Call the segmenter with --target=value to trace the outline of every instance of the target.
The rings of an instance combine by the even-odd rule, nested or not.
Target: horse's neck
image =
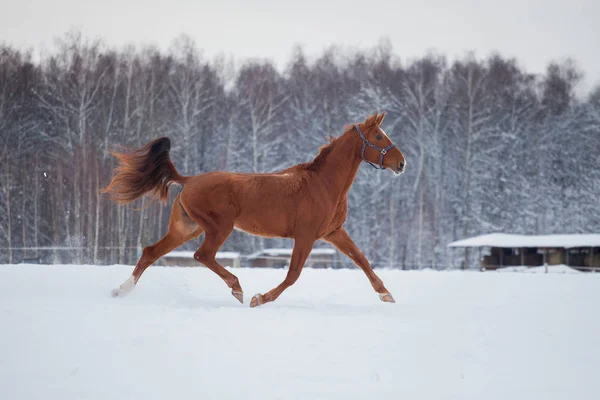
[[[323,169],[319,172],[326,182],[332,195],[338,197],[340,200],[345,197],[355,178],[362,160],[360,156],[360,142],[357,137],[353,136],[351,131],[345,133],[337,139],[339,141],[328,156]]]

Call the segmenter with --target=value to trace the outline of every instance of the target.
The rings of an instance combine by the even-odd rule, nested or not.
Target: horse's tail
[[[169,138],[162,137],[148,143],[142,148],[128,152],[110,152],[119,160],[119,166],[115,169],[111,183],[101,192],[109,194],[112,199],[119,203],[129,203],[139,198],[145,194],[150,193],[153,199],[157,199],[163,203],[167,203],[169,186],[173,183],[183,184],[188,178],[179,174],[169,156],[171,143]]]

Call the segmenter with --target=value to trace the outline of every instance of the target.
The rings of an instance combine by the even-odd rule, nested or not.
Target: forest
[[[272,172],[313,159],[330,137],[342,134],[344,126],[381,110],[387,113],[382,127],[407,157],[406,172],[400,177],[362,165],[349,195],[348,232],[375,267],[413,269],[474,267],[478,255],[446,248],[449,242],[474,235],[495,232],[535,234],[600,232],[600,87],[580,94],[581,73],[575,61],[567,59],[550,63],[543,74],[528,73],[515,59],[498,54],[481,58],[469,53],[455,60],[430,52],[417,59],[403,59],[401,49],[393,49],[385,41],[373,49],[350,51],[333,46],[319,55],[306,55],[299,46],[290,50],[291,57],[282,69],[269,60],[231,60],[225,57],[204,58],[201,45],[186,37],[178,38],[167,51],[148,46],[110,48],[101,41],[72,32],[57,40],[55,49],[41,55],[0,43],[0,263],[15,263],[25,260],[103,264],[134,264],[142,248],[157,241],[166,231],[170,209],[144,199],[122,208],[101,195],[116,165],[110,151],[122,148],[136,148],[157,137],[168,136],[172,142],[171,158],[181,174],[192,175],[209,171]],[[290,240],[258,238],[235,230],[222,249],[248,254],[267,247],[291,247]],[[203,238],[188,243],[185,249],[196,249]],[[180,189],[173,185],[171,197]]]

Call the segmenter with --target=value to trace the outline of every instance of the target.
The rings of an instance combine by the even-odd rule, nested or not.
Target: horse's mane
[[[319,152],[313,161],[301,164],[302,168],[307,170],[314,171],[319,171],[325,163],[328,156],[339,141],[339,137],[330,136],[332,137],[328,137],[328,143],[324,144],[319,148]],[[351,130],[355,129],[355,126],[359,123],[347,124],[349,125],[344,126],[344,134]],[[369,124],[375,120],[371,117],[365,122]],[[370,120],[373,119],[373,121]]]
[[[313,161],[302,164],[302,168],[311,171],[317,172],[322,168],[325,163],[328,156],[336,145],[339,138],[337,137],[328,137],[329,142],[321,146],[317,155],[313,160]]]

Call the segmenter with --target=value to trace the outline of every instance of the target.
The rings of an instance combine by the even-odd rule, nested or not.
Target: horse
[[[315,242],[320,239],[331,243],[363,270],[381,301],[391,303],[396,301],[373,270],[368,261],[343,227],[347,217],[347,193],[354,181],[361,162],[365,161],[378,170],[389,169],[397,176],[404,172],[406,162],[402,153],[380,126],[386,114],[377,112],[360,123],[347,125],[341,135],[320,148],[317,156],[310,162],[299,164],[276,173],[237,173],[217,171],[193,176],[183,176],[179,174],[169,156],[170,139],[162,137],[150,142],[140,149],[123,152],[112,152],[119,162],[111,181],[103,192],[119,204],[129,203],[146,194],[166,205],[170,185],[175,183],[184,186],[173,202],[167,233],[155,244],[145,247],[130,277],[111,293],[115,297],[125,296],[133,289],[146,269],[162,256],[190,240],[205,234],[202,244],[194,254],[194,259],[216,273],[227,285],[236,299],[243,304],[243,291],[238,278],[216,261],[215,256],[234,228],[255,235],[270,237],[293,238],[294,245],[287,275],[281,284],[264,294],[258,293],[251,298],[250,307],[257,307],[276,300],[284,290],[296,282]]]

